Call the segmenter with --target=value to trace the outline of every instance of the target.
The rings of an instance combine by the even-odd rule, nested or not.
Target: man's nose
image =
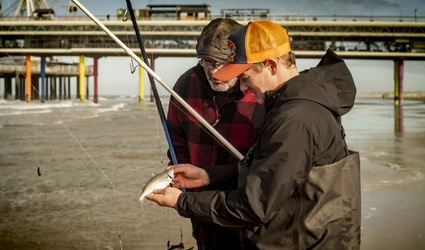
[[[210,75],[212,75],[218,71],[217,67],[213,67],[215,66],[209,68]]]
[[[245,84],[243,80],[240,80],[240,89],[243,93],[244,92],[248,90],[248,86]]]

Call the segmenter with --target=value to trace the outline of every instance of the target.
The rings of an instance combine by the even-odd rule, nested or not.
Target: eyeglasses
[[[204,58],[202,58],[198,61],[199,63],[199,64],[205,68],[221,68],[225,63],[214,62]]]

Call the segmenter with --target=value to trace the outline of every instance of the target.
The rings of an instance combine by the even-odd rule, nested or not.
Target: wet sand
[[[393,176],[392,170],[388,170],[389,173],[379,173],[373,168],[375,164],[364,161],[362,163],[362,181],[364,182],[372,176],[376,176],[387,175],[384,181],[372,187],[367,187],[364,183],[362,193],[362,245],[361,249],[373,250],[374,249],[425,249],[425,199],[422,197],[425,192],[425,184],[422,178],[414,181],[407,182]]]
[[[347,142],[350,148],[360,152],[361,158],[362,214],[362,240],[361,249],[367,250],[382,249],[398,250],[403,249],[425,249],[425,200],[424,196],[425,190],[425,154],[425,106],[423,102],[407,102],[400,110],[396,110],[390,101],[379,101],[363,100],[354,107],[352,111],[343,118],[347,135]],[[399,115],[401,119],[394,119]]]
[[[30,112],[20,115],[0,116],[0,166],[2,174],[0,178],[0,249],[165,249],[168,240],[177,245],[182,240],[186,248],[195,246],[189,221],[178,216],[174,210],[160,207],[150,202],[138,203],[137,199],[143,186],[153,173],[160,172],[168,161],[166,155],[167,146],[153,104],[129,104],[117,106],[92,107],[88,105],[69,108],[53,108],[54,112]],[[391,106],[381,105],[372,108],[365,104],[353,109],[352,114],[342,119],[346,129],[349,147],[361,153],[362,179],[362,249],[425,249],[425,200],[423,194],[425,190],[424,174],[425,122],[424,106],[406,106],[404,110],[404,133],[394,133],[394,112]]]

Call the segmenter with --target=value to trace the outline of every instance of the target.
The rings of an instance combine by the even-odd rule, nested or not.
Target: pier
[[[74,63],[68,63],[52,60],[48,60],[51,58],[42,57],[20,56],[0,57],[0,77],[4,79],[5,86],[3,96],[4,99],[17,99],[30,101],[31,100],[60,100],[71,99],[71,78],[77,79],[77,84],[80,80],[79,76],[80,72],[79,65]],[[85,66],[84,82],[89,82],[89,77],[95,77],[94,66]],[[15,88],[15,95],[12,97],[12,88]],[[80,84],[76,86],[78,94]],[[88,86],[85,91],[88,92]]]
[[[77,16],[64,18],[56,17],[50,20],[40,20],[32,18],[0,18],[0,56],[4,58],[15,56],[26,58],[26,64],[20,61],[15,71],[10,71],[10,65],[0,65],[0,78],[4,78],[5,86],[5,97],[10,98],[12,85],[16,88],[15,93],[22,99],[29,101],[37,98],[31,90],[39,91],[41,98],[69,97],[69,77],[77,77],[77,97],[82,101],[89,96],[87,85],[92,78],[95,85],[94,97],[97,97],[97,59],[104,56],[122,56],[126,53],[94,23],[86,17]],[[382,59],[394,61],[394,101],[401,104],[403,97],[404,60],[425,60],[425,22],[420,20],[412,21],[402,21],[395,17],[393,21],[367,20],[339,20],[334,18],[329,20],[311,19],[305,18],[299,19],[280,17],[274,21],[287,28],[293,40],[291,44],[297,58],[320,58],[326,49],[333,48],[343,59]],[[140,32],[144,40],[147,54],[151,55],[153,60],[159,57],[196,57],[195,47],[197,38],[210,20],[147,20],[143,19],[138,21]],[[141,55],[131,21],[110,20],[106,18],[102,22],[136,54]],[[53,56],[80,56],[80,63],[68,66],[74,70],[60,77],[61,69],[55,73],[49,69],[49,62],[44,70],[42,62]],[[84,58],[93,58],[93,66],[86,66]],[[238,20],[241,24],[246,24],[248,20],[244,19]],[[268,20],[271,16],[261,16]]]

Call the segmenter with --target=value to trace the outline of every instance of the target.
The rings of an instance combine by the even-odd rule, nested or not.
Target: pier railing
[[[395,15],[306,15],[295,13],[291,13],[287,14],[270,14],[266,16],[235,15],[228,16],[221,14],[211,14],[210,17],[204,20],[211,20],[217,18],[229,17],[239,21],[261,20],[282,21],[358,21],[371,21],[369,22],[379,21],[418,22],[425,22],[425,16],[405,15],[393,16]],[[17,17],[0,17],[0,21],[17,21],[40,20],[68,21],[75,20],[89,20],[88,16],[56,16],[50,19],[39,19],[31,17],[15,16]],[[107,15],[98,15],[99,20],[103,21],[122,20],[122,17]],[[142,17],[138,20],[157,20],[178,21],[178,17],[168,17],[154,18]]]
[[[79,66],[77,65],[54,65],[52,66],[46,66],[46,71],[45,73],[49,75],[55,75],[59,76],[63,75],[72,76],[78,76],[79,74]],[[4,73],[8,74],[15,73],[26,72],[26,66],[24,65],[1,65],[1,69],[0,72],[4,74]],[[93,74],[93,66],[85,66],[85,72],[86,76],[92,76]],[[30,67],[33,74],[40,74],[40,66],[38,65],[34,65]]]
[[[392,21],[381,21],[377,18],[362,16],[327,17],[327,21],[321,17],[311,17],[291,15],[271,16],[269,17],[288,29],[289,34],[292,38],[291,46],[293,50],[305,52],[322,52],[329,48],[336,51],[351,52],[361,52],[353,57],[366,58],[373,55],[367,52],[379,53],[383,56],[395,57],[391,55],[383,55],[388,53],[404,52],[403,58],[413,57],[417,60],[418,54],[425,54],[425,17],[409,17],[409,19],[398,19],[394,17]],[[85,17],[71,17],[62,20],[56,17],[52,20],[35,20],[31,18],[15,20],[8,18],[0,19],[0,55],[61,55],[83,55],[92,57],[111,56],[118,56],[122,50],[117,51],[118,45],[90,20]],[[196,56],[195,46],[202,29],[208,24],[209,20],[142,20],[138,22],[141,35],[145,37],[145,48],[154,54],[152,56]],[[131,49],[139,50],[133,27],[130,22],[110,18],[102,23]],[[246,22],[238,19],[242,23]]]

